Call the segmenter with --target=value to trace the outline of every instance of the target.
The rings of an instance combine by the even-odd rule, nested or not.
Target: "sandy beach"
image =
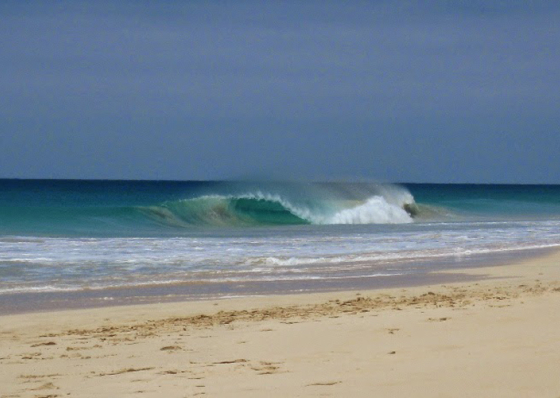
[[[560,397],[560,252],[509,265],[466,270],[470,275],[485,276],[482,280],[407,288],[298,295],[253,297],[227,300],[156,304],[1,316],[0,324],[0,397],[152,397],[285,397],[289,396],[386,397],[406,396],[425,397]]]

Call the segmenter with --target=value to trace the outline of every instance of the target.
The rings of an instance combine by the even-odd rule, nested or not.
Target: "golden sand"
[[[294,397],[298,396],[379,397],[560,397],[560,253],[506,266],[472,269],[468,273],[488,276],[482,281],[386,290],[257,297],[213,301],[158,304],[5,316],[0,317],[0,397],[192,397]]]

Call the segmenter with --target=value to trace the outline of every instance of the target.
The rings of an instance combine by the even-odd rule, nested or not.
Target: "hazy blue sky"
[[[307,178],[318,179],[369,178],[399,182],[469,182],[560,183],[560,1],[295,1],[291,2],[271,1],[5,1],[0,2],[0,177],[43,178],[208,179],[237,178]]]

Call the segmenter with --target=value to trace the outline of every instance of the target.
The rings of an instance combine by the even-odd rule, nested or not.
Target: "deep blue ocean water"
[[[524,250],[560,247],[560,185],[471,185],[343,183],[264,182],[81,181],[75,180],[0,180],[0,296],[35,292],[80,291],[120,287],[167,285],[178,283],[216,284],[324,282],[342,280],[348,282],[370,278],[390,278],[428,272],[431,263],[451,269],[466,259],[499,253],[513,253]]]

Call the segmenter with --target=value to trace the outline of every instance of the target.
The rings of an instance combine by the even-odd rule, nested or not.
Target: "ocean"
[[[21,180],[0,180],[0,313],[72,303],[79,306],[145,301],[182,299],[391,286],[401,283],[422,283],[434,271],[484,265],[560,247],[560,185],[385,184],[365,182],[308,183],[304,182],[167,181]]]

